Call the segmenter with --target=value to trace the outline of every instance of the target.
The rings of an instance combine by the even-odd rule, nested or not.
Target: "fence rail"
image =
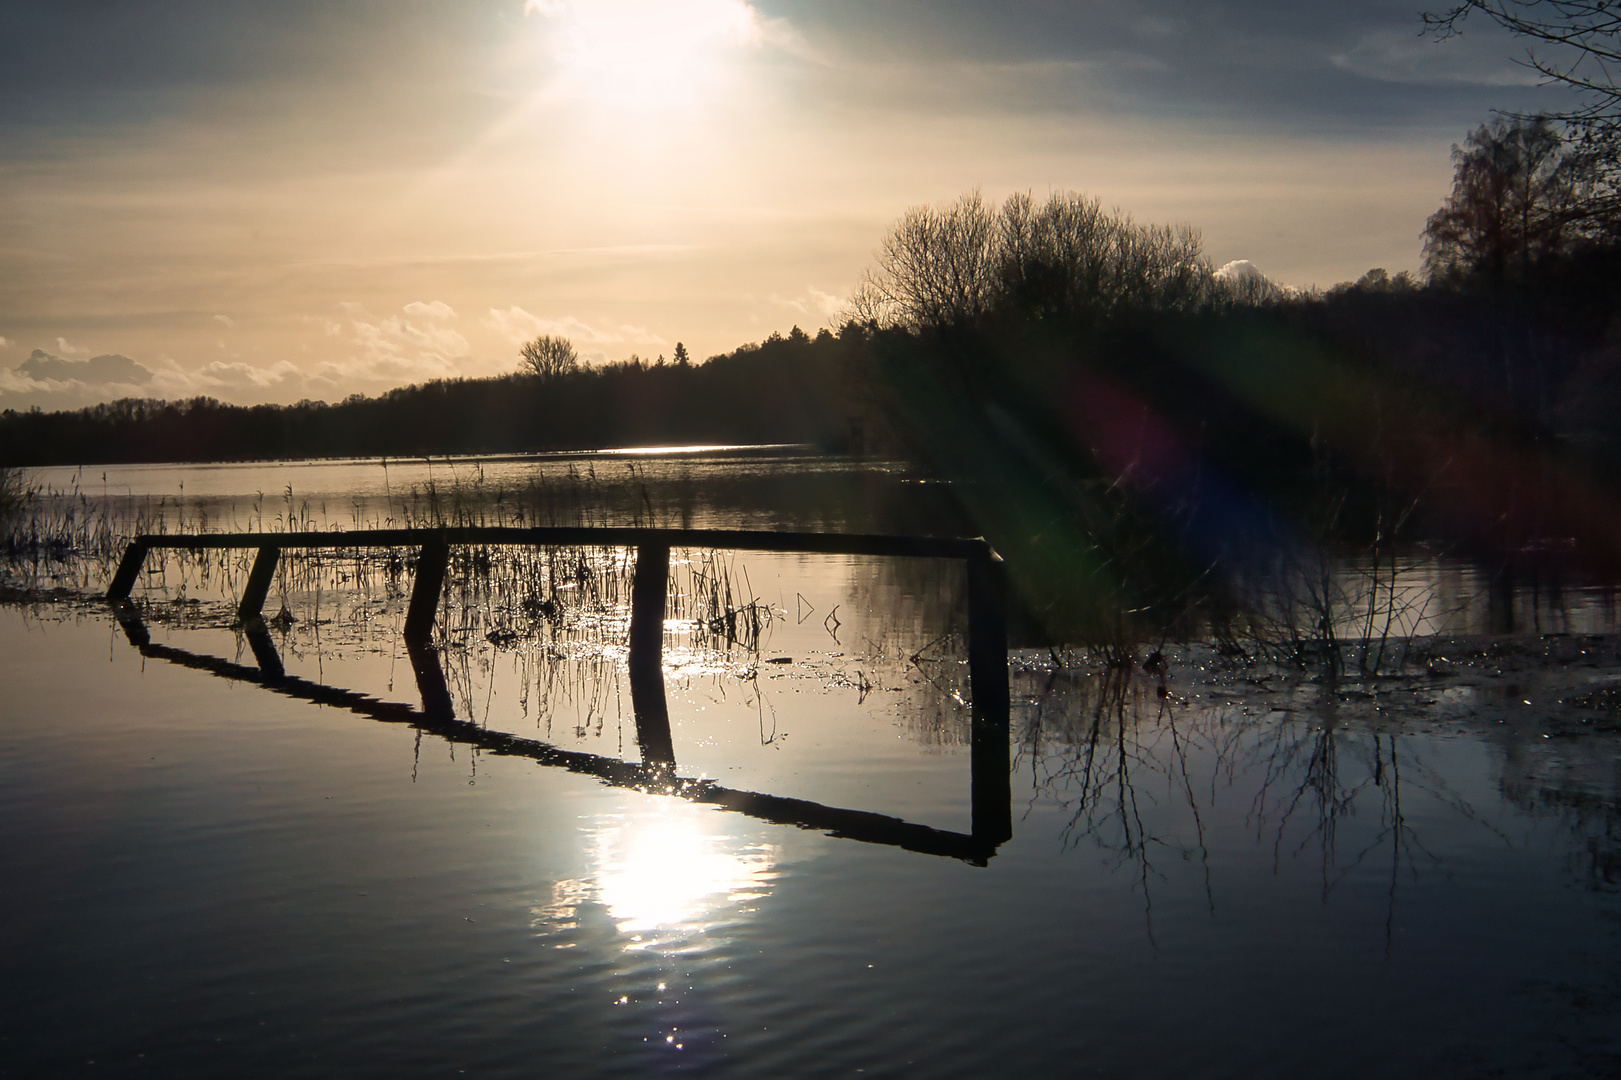
[[[237,608],[244,625],[260,618],[282,550],[331,548],[418,547],[417,567],[403,633],[408,644],[421,645],[429,642],[452,546],[606,546],[635,548],[638,552],[631,596],[630,663],[633,702],[639,713],[645,704],[651,718],[664,709],[661,662],[669,550],[675,548],[947,559],[964,561],[968,578],[970,684],[975,715],[1006,716],[1008,709],[1007,656],[1007,584],[1000,557],[983,538],[936,537],[714,529],[566,526],[556,527],[468,526],[429,529],[173,534],[142,534],[130,541],[106,594],[112,603],[127,601],[152,549],[257,549],[257,555]]]
[[[675,758],[662,671],[662,643],[671,548],[960,560],[966,564],[969,608],[969,672],[973,731],[971,777],[974,830],[971,839],[912,826],[878,828],[876,816],[821,808],[801,822],[796,801],[714,788],[703,801],[743,798],[758,817],[827,828],[836,833],[904,846],[981,861],[1011,834],[1008,741],[1009,709],[1006,578],[1000,557],[984,539],[710,529],[615,527],[467,527],[424,529],[139,535],[127,547],[107,592],[135,642],[154,655],[184,654],[151,644],[128,602],[151,549],[255,549],[257,554],[237,609],[265,679],[278,686],[291,686],[265,629],[261,612],[283,550],[416,547],[419,552],[403,634],[417,676],[425,718],[453,723],[450,698],[430,640],[453,546],[598,546],[635,548],[628,659],[632,705],[644,768],[673,776]]]

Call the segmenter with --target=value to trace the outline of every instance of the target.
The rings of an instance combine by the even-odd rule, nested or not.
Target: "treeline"
[[[1439,540],[1490,565],[1552,551],[1609,574],[1621,570],[1615,417],[1621,409],[1621,247],[1599,228],[1564,229],[1558,243],[1529,243],[1508,226],[1533,219],[1510,200],[1483,207],[1480,190],[1463,190],[1453,203],[1469,203],[1470,245],[1447,247],[1445,269],[1424,282],[1379,271],[1325,293],[1300,294],[1253,279],[1226,279],[1203,258],[1195,233],[1137,225],[1079,196],[1056,194],[1042,207],[1018,197],[996,208],[971,194],[952,206],[914,209],[892,230],[855,302],[868,330],[867,359],[875,399],[913,453],[949,479],[1007,560],[1026,599],[1060,639],[1106,640],[1128,610],[1164,627],[1218,595],[1255,595],[1254,581],[1290,576],[1305,594],[1331,592],[1331,581],[1310,582],[1304,553],[1355,548],[1368,560],[1389,560],[1414,539]]]
[[[599,448],[653,444],[802,442],[842,449],[859,406],[844,375],[862,341],[860,333],[839,338],[825,330],[813,339],[796,327],[787,337],[776,335],[697,365],[628,361],[545,376],[523,373],[488,379],[444,380],[397,389],[374,398],[355,396],[336,404],[304,401],[294,405],[235,406],[204,397],[178,402],[127,399],[70,412],[8,411],[0,415],[0,462],[10,466],[163,461],[225,461],[323,457],[470,454]]]

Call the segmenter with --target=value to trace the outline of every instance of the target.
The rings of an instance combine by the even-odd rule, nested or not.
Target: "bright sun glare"
[[[633,950],[654,947],[704,931],[723,908],[745,908],[771,891],[778,851],[772,846],[741,843],[729,836],[713,812],[675,801],[659,801],[637,813],[604,821],[592,830],[592,876],[588,879],[570,879],[556,884],[552,904],[536,910],[543,922],[558,927],[576,926],[581,904],[599,902]]]
[[[700,921],[707,912],[729,901],[759,896],[771,878],[771,859],[766,853],[729,851],[720,838],[705,832],[702,819],[688,807],[672,807],[656,819],[641,821],[614,834],[601,836],[599,884],[600,898],[623,933],[677,929]]]
[[[718,76],[731,55],[758,39],[759,30],[753,10],[745,0],[528,0],[525,11],[537,13],[555,22],[554,57],[563,86],[598,100],[626,106],[656,107],[688,101]]]

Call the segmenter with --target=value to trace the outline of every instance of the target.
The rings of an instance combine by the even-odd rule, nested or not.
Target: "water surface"
[[[1053,649],[1016,650],[1009,738],[1012,836],[980,859],[932,855],[612,782],[640,761],[623,663],[625,552],[591,550],[580,569],[514,559],[462,574],[438,625],[439,656],[458,721],[605,763],[598,776],[430,724],[398,631],[409,574],[349,558],[301,567],[271,594],[293,616],[269,634],[279,663],[299,684],[365,694],[362,704],[263,686],[261,659],[231,619],[232,565],[164,564],[139,586],[145,654],[104,607],[64,600],[0,607],[0,866],[0,1075],[181,1076],[646,1074],[1254,1076],[1611,1075],[1621,1052],[1621,739],[1602,692],[1621,676],[1613,635],[1522,636],[1431,650],[1399,677],[1333,680],[1239,664],[1196,642],[1164,646],[1165,672],[1111,669]],[[976,811],[961,569],[938,561],[677,553],[664,668],[679,774],[734,788],[967,836]],[[850,490],[882,496],[867,463],[849,463],[820,515],[856,529],[880,520]],[[761,615],[751,634],[708,630],[704,594],[720,582]],[[524,590],[572,583],[561,614],[533,615]],[[723,524],[726,499],[692,500],[692,522]],[[208,495],[214,521],[244,493],[235,481]]]

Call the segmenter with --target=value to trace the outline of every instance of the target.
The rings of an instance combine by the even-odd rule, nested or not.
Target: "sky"
[[[909,207],[980,193],[1082,191],[1145,222],[1195,225],[1214,266],[1244,258],[1281,284],[1326,287],[1376,268],[1417,270],[1424,222],[1451,189],[1451,146],[1500,111],[1554,110],[1560,94],[1515,61],[1524,48],[1484,23],[1445,43],[1421,37],[1421,1],[1179,0],[434,0],[0,0],[0,408],[68,408],[116,398],[209,396],[240,403],[336,400],[435,378],[487,376],[516,369],[520,342],[543,332],[568,336],[588,363],[672,354],[678,340],[698,359],[789,329],[831,326],[890,225]]]

